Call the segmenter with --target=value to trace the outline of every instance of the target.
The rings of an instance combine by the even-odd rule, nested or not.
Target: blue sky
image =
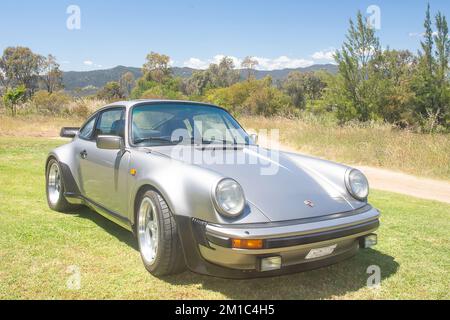
[[[173,65],[203,68],[223,55],[233,56],[236,62],[248,55],[257,56],[262,69],[304,66],[314,63],[325,63],[330,61],[331,49],[340,48],[348,26],[348,21],[360,9],[364,14],[370,5],[378,5],[381,15],[381,28],[378,32],[383,47],[415,50],[419,48],[420,34],[423,30],[423,22],[427,0],[361,0],[319,0],[311,1],[289,0],[170,0],[160,1],[76,0],[66,1],[0,0],[0,51],[9,46],[21,45],[30,47],[35,52],[55,55],[64,70],[89,70],[109,68],[118,65],[141,67],[148,52],[153,51],[167,54],[171,57]],[[69,15],[66,11],[69,5],[77,5],[81,11],[81,29],[69,30],[66,25]],[[439,10],[450,18],[450,0],[429,0],[434,14]]]

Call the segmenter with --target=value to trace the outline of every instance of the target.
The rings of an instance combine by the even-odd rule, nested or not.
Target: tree
[[[337,51],[334,58],[339,66],[339,77],[336,78],[337,82],[336,90],[333,94],[338,98],[339,104],[337,105],[338,111],[338,118],[342,121],[357,119],[361,121],[367,121],[376,118],[377,111],[376,106],[373,102],[375,90],[373,81],[370,81],[370,62],[381,53],[379,41],[375,34],[375,30],[368,24],[359,11],[357,17],[356,24],[350,19],[350,27],[341,51]]]
[[[204,94],[207,90],[217,88],[228,87],[238,82],[240,78],[239,71],[236,70],[232,59],[228,57],[223,57],[219,63],[220,64],[210,64],[207,70],[194,72],[192,76],[187,80],[185,81],[184,86],[185,93],[189,95],[196,95],[196,96]]]
[[[97,94],[98,99],[102,99],[110,101],[116,101],[124,98],[124,94],[122,91],[118,82],[108,82]]]
[[[166,80],[172,76],[172,70],[170,66],[170,57],[166,55],[160,54],[155,52],[151,52],[146,58],[147,62],[143,66],[142,70],[144,75],[144,78],[148,81],[154,81],[159,83],[163,83]]]
[[[7,89],[3,97],[3,100],[6,107],[11,109],[11,116],[15,116],[17,112],[17,106],[20,102],[24,100],[26,93],[26,89],[24,85],[20,85],[20,86],[11,89]]]
[[[450,89],[448,79],[449,68],[450,48],[449,32],[446,17],[439,12],[436,16],[436,34],[434,37],[434,41],[436,44],[436,53],[435,51],[437,68],[436,74],[437,88],[437,107],[438,112],[436,113],[438,122],[443,125],[450,125]],[[445,123],[448,118],[449,123]]]
[[[37,82],[42,65],[43,57],[32,52],[29,48],[21,47],[9,47],[4,50],[2,57],[0,59],[0,72],[2,75],[2,79],[3,85],[6,89],[24,85],[27,90],[27,95],[30,97],[37,87]]]
[[[448,27],[446,19],[440,12],[435,16],[436,32],[433,34],[433,26],[431,17],[430,6],[428,5],[424,24],[425,30],[424,39],[421,43],[422,50],[419,53],[419,61],[417,71],[415,74],[412,85],[414,92],[416,93],[415,110],[416,115],[425,127],[426,125],[431,132],[438,125],[449,125],[447,122],[450,116],[450,90],[448,81],[450,48]]]
[[[125,72],[121,77],[119,81],[120,86],[121,90],[127,98],[131,93],[134,87],[136,82],[133,73],[129,72]]]
[[[250,56],[246,56],[241,64],[241,68],[246,69],[247,71],[247,80],[250,81],[250,80],[254,75],[254,71],[255,67],[259,65],[259,63],[257,60]]]
[[[217,66],[214,64],[210,66],[210,71],[212,74],[213,81],[216,87],[227,87],[239,81],[240,77],[239,71],[235,70],[235,66],[232,59],[224,56]]]
[[[204,71],[195,71],[189,78],[184,81],[184,92],[189,95],[199,96],[203,94],[207,90],[213,88],[213,81],[210,72]]]
[[[416,59],[411,52],[400,50],[390,50],[388,49],[383,52],[375,59],[371,62],[371,81],[378,84],[373,86],[376,90],[376,101],[378,113],[383,120],[404,127],[413,125],[415,121],[413,116],[415,94],[411,87],[411,80],[417,68],[417,63]]]
[[[48,93],[52,93],[57,90],[63,87],[62,83],[63,75],[62,71],[59,69],[60,65],[56,62],[56,58],[50,54],[45,58],[43,59],[42,64],[42,71],[43,73],[41,77],[41,81]]]
[[[303,73],[296,71],[289,73],[287,78],[281,85],[282,90],[291,97],[293,106],[303,110],[306,106],[308,100],[313,101],[317,100],[321,97],[326,84],[316,73],[311,72]]]

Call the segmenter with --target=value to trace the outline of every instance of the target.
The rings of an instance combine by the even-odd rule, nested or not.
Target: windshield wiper
[[[235,141],[221,140],[223,139],[215,140],[203,140],[202,138],[202,144],[215,144],[232,145],[236,145],[239,144]]]
[[[180,142],[178,141],[172,141],[171,139],[160,137],[145,137],[147,138],[143,138],[135,139],[134,142],[135,144],[139,144],[145,142],[158,141],[165,142],[171,144],[177,144]]]

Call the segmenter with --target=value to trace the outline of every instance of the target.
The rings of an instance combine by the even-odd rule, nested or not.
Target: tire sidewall
[[[64,184],[62,180],[61,169],[59,162],[55,159],[50,159],[47,165],[46,170],[46,186],[45,184],[46,191],[46,195],[48,206],[53,210],[59,210],[63,200],[64,186]],[[48,188],[49,178],[50,169],[53,164],[56,164],[58,168],[59,172],[61,176],[61,189],[58,200],[56,204],[51,203],[50,199],[49,198],[49,192]]]
[[[164,225],[162,219],[162,215],[161,208],[158,196],[156,192],[150,189],[148,189],[142,193],[139,200],[138,205],[136,209],[136,233],[139,250],[142,260],[146,269],[151,273],[155,272],[158,268],[161,262],[161,258],[164,254],[164,247],[163,243],[164,239]],[[156,211],[155,212],[158,224],[158,245],[156,253],[156,257],[153,263],[149,264],[144,258],[141,248],[141,244],[139,238],[139,210],[143,200],[146,197],[150,199],[153,203],[155,207]]]

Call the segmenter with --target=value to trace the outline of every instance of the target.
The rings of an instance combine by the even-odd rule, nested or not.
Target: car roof
[[[224,108],[208,103],[200,102],[185,100],[178,100],[156,99],[136,99],[134,100],[122,101],[118,101],[104,106],[100,110],[105,108],[117,106],[124,106],[128,109],[133,107],[137,105],[145,104],[170,103],[190,104],[190,105],[194,104],[199,105],[214,107],[222,109]]]

